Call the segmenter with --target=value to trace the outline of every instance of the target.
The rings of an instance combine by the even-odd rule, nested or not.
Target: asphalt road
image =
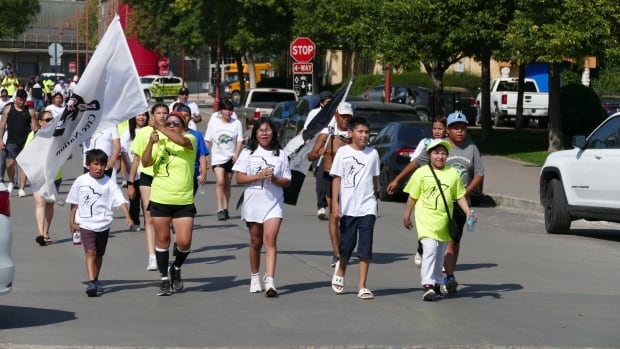
[[[380,203],[380,214],[375,229],[374,252],[367,285],[377,296],[372,302],[356,299],[357,263],[353,259],[347,275],[344,295],[335,295],[331,289],[330,250],[326,222],[317,221],[312,177],[308,177],[298,207],[287,206],[278,244],[279,253],[276,280],[281,297],[272,300],[249,292],[248,232],[235,209],[231,210],[232,219],[223,223],[215,219],[214,186],[211,176],[206,195],[198,197],[192,252],[183,270],[185,292],[168,297],[156,297],[158,273],[146,271],[146,251],[142,232],[125,232],[120,212],[116,216],[100,279],[108,290],[99,298],[86,298],[83,248],[72,245],[68,231],[68,206],[57,206],[52,230],[53,246],[39,247],[34,240],[33,200],[31,195],[21,199],[14,193],[11,199],[14,236],[13,252],[17,267],[13,292],[0,297],[0,348],[80,348],[92,346],[127,347],[269,347],[282,348],[305,347],[506,347],[619,347],[620,299],[617,266],[620,255],[620,230],[617,224],[574,222],[572,235],[549,235],[544,232],[543,217],[540,213],[496,207],[475,208],[480,217],[475,232],[465,234],[457,275],[460,285],[458,296],[431,303],[421,301],[419,270],[412,264],[416,243],[415,233],[402,228],[403,203],[393,202]],[[67,192],[71,181],[80,172],[78,152],[64,167],[65,179],[61,191]],[[242,188],[234,187],[232,201],[236,203]]]

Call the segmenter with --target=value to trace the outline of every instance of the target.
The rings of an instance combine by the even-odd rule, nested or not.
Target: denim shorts
[[[340,243],[339,250],[340,256],[346,260],[349,260],[353,251],[357,244],[357,257],[370,260],[372,257],[372,251],[374,227],[376,219],[376,215],[367,215],[358,217],[350,216],[344,216],[340,218]]]
[[[23,149],[24,148],[23,144],[22,146],[12,143],[8,143],[10,144],[6,144],[5,149],[6,147],[6,158],[9,159],[16,159],[16,158]]]

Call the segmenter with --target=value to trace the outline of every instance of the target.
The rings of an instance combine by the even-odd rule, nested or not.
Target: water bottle
[[[474,232],[475,228],[476,218],[474,210],[470,210],[470,213],[467,219],[467,231],[470,232]]]
[[[207,185],[203,184],[200,184],[198,181],[198,192],[200,195],[204,195],[206,194],[206,190],[205,186]]]
[[[75,231],[72,236],[73,238],[73,245],[81,245],[81,235],[79,231]]]

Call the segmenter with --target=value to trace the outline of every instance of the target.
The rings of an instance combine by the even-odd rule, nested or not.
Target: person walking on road
[[[234,105],[230,99],[225,99],[220,101],[219,110],[219,115],[216,120],[210,121],[204,137],[211,154],[211,166],[215,174],[216,182],[217,220],[226,220],[230,218],[228,210],[231,193],[232,169],[233,165],[237,160],[242,149],[243,141],[243,130],[241,122],[237,119],[232,118]]]
[[[442,115],[443,116],[436,116],[432,124],[431,138],[425,138],[421,140],[416,147],[414,152],[410,156],[411,162],[414,163],[416,158],[424,152],[426,152],[426,145],[433,139],[438,139],[445,138],[447,135],[446,117]],[[402,171],[389,183],[386,189],[392,196],[400,181],[410,174]],[[417,267],[421,267],[423,250],[422,244],[419,240],[416,254],[414,258],[414,263]]]
[[[458,171],[466,191],[466,197],[469,202],[469,195],[482,183],[484,174],[484,168],[479,150],[475,144],[467,137],[467,117],[461,112],[457,111],[448,115],[447,121],[448,137],[451,147],[446,163]],[[444,264],[446,275],[443,281],[442,291],[452,295],[457,292],[458,283],[455,277],[454,273],[457,262],[460,249],[460,241],[462,236],[462,232],[467,216],[457,207],[455,210],[453,218],[457,221],[460,231],[459,236],[448,243]],[[416,160],[409,163],[401,172],[398,177],[403,178],[407,176],[418,167],[429,163],[429,159],[427,154],[421,154]]]
[[[152,106],[149,120],[149,124],[143,127],[138,131],[130,148],[133,153],[133,160],[129,172],[129,178],[135,178],[139,171],[139,194],[141,197],[144,216],[145,240],[147,248],[148,259],[146,270],[150,271],[154,271],[158,270],[155,252],[155,232],[152,219],[148,205],[150,200],[152,183],[154,174],[152,166],[145,166],[140,162],[155,126],[164,127],[166,118],[168,114],[168,108],[166,104],[159,103]],[[135,186],[128,185],[127,192],[130,198],[138,195],[135,191]],[[162,147],[166,138],[165,134],[160,132],[159,137]],[[153,147],[158,148],[159,144]]]
[[[341,102],[337,108],[335,116],[335,124],[330,123],[330,125],[321,130],[313,147],[307,156],[309,161],[322,161],[323,171],[322,176],[329,189],[326,194],[328,203],[332,203],[332,176],[330,175],[333,159],[338,149],[343,146],[352,143],[347,129],[349,120],[353,117],[353,110],[351,104],[347,102]],[[340,258],[339,251],[338,217],[330,215],[328,228],[333,254],[330,267],[334,267]]]
[[[269,118],[262,117],[256,122],[246,148],[241,153],[232,170],[237,171],[236,180],[238,184],[246,185],[242,213],[242,219],[246,222],[250,235],[250,245],[249,254],[251,274],[250,292],[259,294],[262,290],[259,274],[261,249],[265,245],[265,273],[264,277],[265,295],[269,297],[276,297],[278,293],[274,282],[277,253],[277,238],[283,217],[284,201],[283,188],[290,186],[291,174],[287,156],[279,144],[276,127]]]
[[[181,275],[181,268],[190,253],[193,226],[196,209],[194,205],[193,186],[194,163],[196,156],[196,141],[193,135],[184,132],[186,125],[183,115],[178,112],[171,112],[166,118],[164,127],[156,123],[141,158],[142,165],[146,167],[153,166],[153,177],[149,208],[155,231],[156,244],[155,249],[158,268],[161,279],[161,285],[157,296],[169,296],[173,292],[181,292],[184,287]],[[175,233],[175,261],[169,266],[169,250],[171,239],[171,224]],[[160,143],[160,132],[167,137]]]
[[[403,191],[409,194],[403,217],[403,223],[406,229],[410,230],[413,226],[411,219],[412,212],[415,206],[415,218],[418,240],[423,246],[423,251],[421,269],[421,283],[423,287],[423,301],[432,301],[441,296],[442,270],[447,245],[450,240],[448,215],[453,216],[453,204],[447,206],[452,212],[446,212],[446,205],[440,204],[444,199],[451,204],[454,199],[465,215],[469,216],[469,208],[465,195],[465,189],[456,169],[446,165],[446,160],[451,147],[450,143],[443,139],[433,139],[426,146],[428,156],[430,160],[429,166],[423,166],[416,171],[410,179]]]
[[[35,205],[35,219],[37,227],[37,235],[35,240],[41,247],[53,243],[49,232],[54,213],[54,202],[49,202],[37,193],[38,188],[32,187],[32,191]],[[48,111],[41,111],[37,116],[37,118],[39,129],[43,127],[53,120],[51,113]],[[57,191],[59,191],[62,180],[62,168],[57,174],[54,180],[54,183]],[[26,140],[26,145],[32,141],[36,135],[37,131],[31,131]]]
[[[108,163],[108,156],[101,149],[92,149],[86,155],[86,163],[90,171],[78,177],[73,183],[65,201],[71,204],[69,219],[70,234],[79,231],[86,258],[86,268],[88,279],[86,293],[88,297],[95,297],[104,290],[99,279],[104,253],[105,255],[111,225],[114,217],[113,207],[120,207],[125,217],[125,222],[129,228],[134,224],[130,217],[126,200],[119,186],[110,177],[105,174],[105,169]]]
[[[126,169],[131,169],[134,163],[135,158],[131,146],[139,130],[148,125],[149,119],[149,112],[144,112],[128,120],[128,128],[120,135],[121,151],[121,158]],[[127,182],[127,193],[129,200],[129,211],[134,224],[135,225],[129,229],[132,231],[140,231],[140,210],[142,206],[141,197],[139,188],[140,173],[136,170],[139,164],[135,164],[136,167],[133,177],[128,177]],[[132,187],[131,192],[129,189],[130,185]]]
[[[313,164],[314,172],[316,180],[315,183],[315,189],[317,201],[317,218],[320,220],[328,220],[328,210],[327,193],[331,192],[330,183],[323,178],[323,171],[324,173],[323,163],[317,163],[316,160]],[[319,107],[312,109],[308,114],[302,132],[303,132],[318,113],[323,108],[333,100],[333,92],[326,90],[320,92],[319,97],[320,100]]]
[[[329,174],[333,176],[332,191],[332,199],[330,217],[336,217],[340,224],[339,228],[340,238],[339,252],[340,258],[336,264],[331,283],[334,292],[340,294],[344,292],[344,280],[348,262],[357,244],[357,255],[359,259],[358,298],[366,300],[374,298],[374,294],[366,286],[370,261],[372,257],[372,251],[374,227],[378,211],[378,178],[380,171],[380,164],[378,152],[373,148],[366,146],[370,135],[368,121],[361,117],[354,117],[349,121],[348,128],[352,140],[351,144],[343,146],[336,152]]]
[[[0,122],[0,136],[7,130],[7,138],[6,143],[0,140],[0,151],[6,151],[6,171],[9,178],[8,189],[9,193],[13,191],[15,180],[16,164],[16,158],[23,149],[25,144],[26,139],[31,130],[38,130],[38,125],[35,112],[33,108],[29,108],[26,104],[27,94],[25,90],[17,90],[13,103],[9,103],[2,111],[2,119]],[[24,172],[19,170],[19,197],[24,197],[26,194],[24,190],[26,181],[26,176]]]
[[[193,191],[195,197],[198,187],[201,185],[206,185],[207,180],[208,160],[209,151],[202,135],[199,131],[190,128],[186,126],[184,131],[184,132],[192,134],[196,139],[197,147],[195,164],[194,165],[194,172],[193,179],[194,177]],[[191,111],[189,107],[181,103],[177,103],[172,111],[177,111],[181,113],[185,119],[186,125],[192,120]]]
[[[173,102],[169,105],[169,110],[173,111],[174,110],[173,106],[178,103],[186,105],[190,110],[190,120],[188,124],[187,123],[187,128],[194,130],[197,130],[197,123],[201,123],[202,119],[198,105],[194,102],[189,100],[189,88],[183,87],[179,90],[179,94],[177,100]]]

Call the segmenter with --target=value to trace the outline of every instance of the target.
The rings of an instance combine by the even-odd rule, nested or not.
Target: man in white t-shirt
[[[198,105],[194,102],[189,100],[189,91],[187,87],[182,87],[179,91],[178,99],[173,102],[169,105],[169,110],[172,111],[175,104],[180,103],[187,105],[190,109],[191,113],[191,119],[188,125],[189,129],[197,130],[197,126],[196,124],[202,121],[202,117]]]

